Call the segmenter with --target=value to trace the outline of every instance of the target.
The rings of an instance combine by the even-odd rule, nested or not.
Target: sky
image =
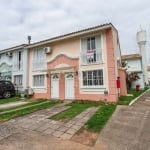
[[[146,46],[148,63],[150,64],[150,16],[149,18],[150,10],[149,8],[150,4],[150,0],[129,0],[131,1],[123,0],[61,0],[4,0],[0,0],[0,50],[18,45],[27,43],[27,36],[29,35],[33,36],[31,42],[34,42],[47,39],[55,36],[75,31],[86,28],[103,24],[111,22],[117,29],[119,34],[120,43],[122,55],[123,54],[139,53],[139,49],[136,40],[136,33],[142,29],[146,30],[147,36],[147,41]]]

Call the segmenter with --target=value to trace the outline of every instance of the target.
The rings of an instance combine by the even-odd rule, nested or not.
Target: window
[[[14,84],[18,85],[22,85],[23,77],[22,75],[15,75],[14,78]]]
[[[23,67],[23,59],[22,55],[23,57],[23,52],[21,51],[18,51],[14,52],[14,58],[13,56],[14,62],[14,69],[17,70],[21,70]]]
[[[83,64],[87,64],[100,63],[102,62],[102,55],[101,40],[101,36],[94,36],[96,37],[91,37],[83,39],[82,38],[81,46],[82,50],[81,48],[81,60]]]
[[[38,49],[34,49],[33,52],[33,70],[39,70],[47,68],[46,67],[46,56],[45,52],[43,48],[36,48]]]
[[[19,51],[18,54],[18,65],[19,71],[21,68],[22,55],[21,51]]]
[[[83,71],[82,74],[83,84],[82,82],[83,86],[87,87],[85,86],[89,87],[90,85],[90,87],[97,86],[103,86],[104,85],[103,76],[103,70],[93,70],[89,71]]]
[[[91,37],[93,38],[88,38],[87,41],[87,50],[95,50],[96,48],[95,41],[95,37]]]
[[[36,87],[44,87],[44,83],[45,77],[44,75],[33,75],[33,86]]]

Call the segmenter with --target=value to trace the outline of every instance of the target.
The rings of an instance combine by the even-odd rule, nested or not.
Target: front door
[[[65,99],[74,99],[74,74],[73,73],[69,73],[65,75]]]
[[[55,99],[59,98],[59,78],[58,74],[55,74],[51,76],[51,98],[55,98]]]

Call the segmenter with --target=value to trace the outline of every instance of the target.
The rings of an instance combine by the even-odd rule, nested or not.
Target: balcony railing
[[[81,55],[81,60],[82,64],[91,64],[98,63],[102,63],[102,55],[101,50],[87,50],[86,52],[82,52]]]

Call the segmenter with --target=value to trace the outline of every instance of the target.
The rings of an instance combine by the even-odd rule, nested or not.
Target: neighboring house
[[[125,71],[121,67],[121,61],[119,39],[117,31],[111,23],[102,25],[74,32],[49,39],[31,44],[27,46],[29,53],[29,58],[28,69],[29,75],[28,86],[34,89],[34,98],[62,99],[73,99],[96,100],[104,100],[110,102],[116,102],[118,98],[118,90],[116,84],[116,80],[118,76],[120,76],[121,82],[121,95],[126,95]]]
[[[150,66],[147,66],[148,78],[148,84],[150,87]]]
[[[127,73],[131,73],[134,72],[138,74],[139,78],[138,80],[132,82],[132,84],[131,88],[134,89],[135,89],[137,84],[139,84],[142,89],[144,88],[144,80],[142,68],[142,56],[139,54],[132,54],[128,55],[122,55],[121,59],[126,62],[127,66],[125,67],[127,71]]]
[[[138,33],[137,31],[136,37],[137,43],[138,44],[140,53],[138,54],[123,55],[122,57],[122,61],[126,61],[127,65],[126,68],[128,73],[135,72],[137,73],[140,78],[141,79],[135,80],[137,81],[132,82],[132,84],[131,88],[135,89],[137,84],[141,86],[139,87],[143,89],[147,84],[148,86],[148,76],[147,65],[146,48],[146,40],[147,42],[146,35],[146,31],[141,29]]]
[[[0,51],[0,80],[8,80],[12,81],[16,85],[19,90],[24,90],[26,88],[27,84],[27,61],[28,55],[26,47],[25,49],[26,44],[21,44],[23,45],[20,45],[6,49]]]

